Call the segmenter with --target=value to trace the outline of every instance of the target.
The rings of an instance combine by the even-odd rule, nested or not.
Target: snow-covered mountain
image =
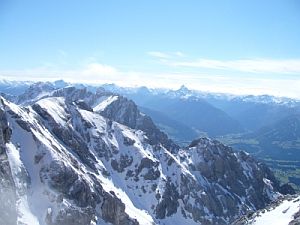
[[[208,92],[197,90],[192,90],[183,85],[179,89],[175,90],[154,88],[140,87],[136,87],[132,88],[128,87],[126,88],[122,87],[112,84],[106,84],[101,86],[110,91],[117,92],[115,93],[130,94],[135,93],[151,95],[163,95],[174,98],[181,98],[186,99],[190,98],[197,99],[210,99],[232,101],[239,101],[257,103],[285,105],[290,107],[299,106],[300,100],[287,97],[281,97],[269,95],[239,95],[224,93],[220,93]]]
[[[233,225],[263,225],[270,224],[291,225],[295,225],[300,224],[300,197],[291,196],[287,196],[278,199],[277,201],[270,205],[265,209],[257,211],[258,212],[251,213],[237,220]]]
[[[264,208],[271,202],[281,196],[279,184],[269,169],[244,152],[234,153],[232,149],[214,140],[203,138],[195,140],[188,146],[184,148],[179,147],[154,125],[151,118],[141,113],[133,102],[121,96],[100,89],[94,93],[85,89],[68,86],[64,88],[52,90],[51,88],[42,95],[35,95],[20,102],[18,97],[15,104],[1,97],[0,113],[0,198],[5,204],[1,205],[0,224],[7,225],[16,224],[65,225],[112,224],[116,225],[137,224],[147,225],[160,224],[200,224],[204,225],[229,224],[247,212]]]
[[[0,79],[0,92],[5,93],[11,95],[17,95],[21,94],[29,88],[34,82],[30,81],[13,81],[2,79]]]

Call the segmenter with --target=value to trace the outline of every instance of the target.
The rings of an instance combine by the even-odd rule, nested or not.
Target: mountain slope
[[[262,158],[268,158],[280,160],[297,160],[300,156],[299,148],[300,148],[300,115],[291,115],[271,125],[263,127],[257,131],[235,137],[226,137],[233,147],[243,149],[256,155]]]
[[[262,225],[269,224],[292,225],[296,225],[300,223],[300,198],[299,196],[297,197],[286,197],[272,204],[272,205],[265,209],[254,213],[252,213],[247,216],[243,217],[234,223],[233,225]]]
[[[1,144],[7,155],[14,182],[14,190],[17,200],[17,220],[26,224],[62,224],[66,225],[77,224],[175,224],[228,224],[246,211],[263,208],[278,196],[278,183],[270,171],[264,166],[245,153],[235,153],[229,148],[218,142],[207,139],[198,139],[185,149],[180,149],[164,136],[153,124],[150,118],[145,118],[136,111],[134,103],[119,97],[112,102],[108,93],[91,94],[81,89],[65,88],[26,107],[20,107],[3,99],[1,106],[3,114],[2,122],[12,131]],[[134,128],[146,125],[145,131],[127,127],[134,124]],[[100,111],[94,112],[93,108],[99,109],[99,103],[103,106]],[[6,135],[7,129],[2,125],[2,132]],[[162,142],[154,141],[153,137],[159,137]],[[111,118],[103,117],[109,114]],[[128,126],[119,123],[126,122]]]
[[[144,99],[140,99],[133,94],[125,95],[137,102],[138,105],[149,108],[153,110],[161,112],[167,115],[174,120],[179,121],[199,132],[204,132],[211,136],[222,135],[230,133],[237,133],[243,130],[239,123],[230,117],[224,112],[221,110],[216,108],[210,104],[203,100],[199,99],[187,98],[189,99],[181,98],[174,98],[167,95],[157,96],[159,95],[154,95],[150,97]]]
[[[168,136],[179,143],[185,142],[186,144],[187,140],[192,140],[198,137],[199,134],[188,126],[180,122],[170,118],[169,116],[163,113],[144,107],[139,107],[140,110],[147,115],[151,115],[151,117],[157,126],[163,131],[168,134]]]
[[[278,142],[289,142],[297,141],[300,137],[300,115],[292,115],[287,117],[286,117],[275,123],[271,125],[262,128],[255,132],[251,135],[248,136],[253,137],[261,141]]]

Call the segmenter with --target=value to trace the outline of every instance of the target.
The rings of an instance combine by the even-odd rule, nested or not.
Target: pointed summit
[[[185,91],[190,91],[185,85],[181,85],[181,86],[178,90],[178,91],[182,91],[187,92]]]
[[[181,87],[175,92],[177,93],[184,96],[185,95],[192,93],[190,92],[192,91],[185,86],[186,85],[181,85]]]
[[[169,90],[167,93],[168,96],[171,97],[176,98],[174,97],[185,98],[191,95],[192,93],[193,92],[184,85],[181,85],[179,89],[175,90]]]
[[[138,92],[141,94],[149,94],[150,92],[150,91],[146,86],[142,86],[138,88],[137,91]]]

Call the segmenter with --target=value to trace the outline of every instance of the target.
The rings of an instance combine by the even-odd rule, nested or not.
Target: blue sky
[[[225,1],[219,0],[204,1],[198,0],[154,0],[150,1],[142,0],[87,0],[0,0],[0,77],[10,79],[63,79],[93,83],[114,82],[124,86],[145,85],[153,87],[163,87],[176,88],[183,84],[191,88],[212,91],[229,92],[239,94],[270,94],[296,97],[300,97],[300,21],[300,0],[255,0],[247,1],[229,0]]]

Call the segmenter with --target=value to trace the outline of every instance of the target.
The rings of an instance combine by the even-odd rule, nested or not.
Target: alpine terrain
[[[300,130],[300,103],[299,99],[266,95],[237,95],[222,93],[205,92],[198,90],[191,90],[184,86],[177,90],[159,89],[153,89],[145,87],[133,88],[125,88],[111,84],[109,85],[103,85],[104,88],[121,94],[135,101],[138,105],[141,111],[152,117],[156,125],[177,143],[183,146],[187,144],[191,140],[201,136],[207,136],[212,137],[232,147],[236,150],[243,150],[265,162],[274,171],[277,178],[283,183],[289,182],[295,189],[299,190],[300,184],[300,163],[299,159],[300,155],[300,138],[299,134]]]
[[[283,194],[291,193],[290,186],[281,186],[267,166],[243,151],[235,152],[229,147],[209,138],[198,138],[185,147],[178,146],[164,133],[157,128],[150,117],[140,112],[136,104],[121,95],[106,91],[102,87],[90,91],[86,88],[48,83],[34,83],[24,93],[14,96],[7,93],[0,101],[0,186],[0,225],[103,225],[107,224],[122,225],[186,224],[217,225],[232,224],[248,213],[263,209],[273,202],[283,198]],[[298,210],[299,203],[293,203],[293,212],[287,214],[292,217]]]

